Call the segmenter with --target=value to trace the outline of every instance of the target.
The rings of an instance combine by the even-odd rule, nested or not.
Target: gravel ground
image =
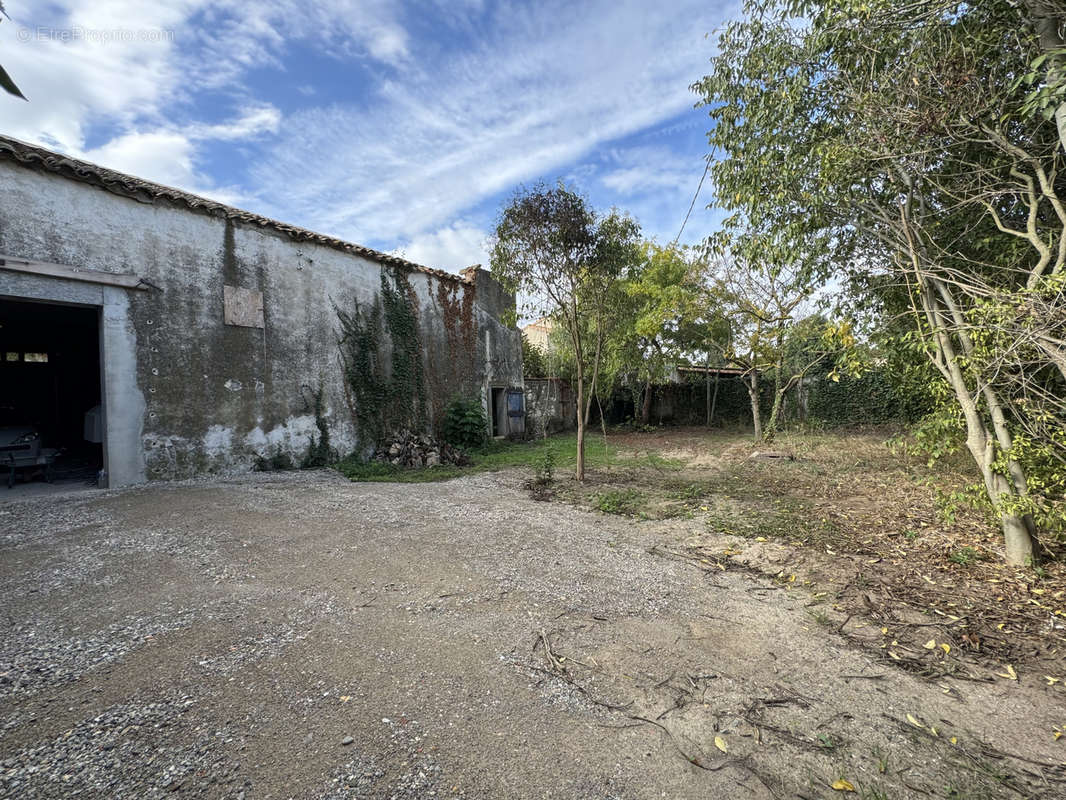
[[[812,618],[809,594],[737,572],[708,571],[648,551],[668,552],[694,534],[681,523],[636,522],[528,499],[516,474],[479,475],[439,484],[351,484],[330,472],[261,475],[0,502],[0,797],[378,798],[768,798],[841,796],[831,785],[843,778],[865,797],[1066,797],[1066,740],[1052,736],[1066,721],[1061,692],[1036,680],[983,683],[921,679],[873,660]]]

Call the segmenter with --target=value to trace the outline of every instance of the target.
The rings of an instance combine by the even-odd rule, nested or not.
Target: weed
[[[255,471],[280,471],[291,470],[295,468],[295,464],[289,453],[282,450],[277,444],[269,458],[261,456],[257,457],[255,463]]]
[[[832,621],[827,612],[821,609],[813,610],[808,609],[807,613],[812,619],[820,625],[827,626],[831,625]]]
[[[949,556],[950,561],[961,566],[969,566],[980,559],[980,554],[973,548],[966,546],[953,551]]]
[[[639,491],[629,489],[609,490],[596,495],[593,505],[599,511],[603,513],[631,516],[638,514],[643,496]]]
[[[550,500],[552,496],[550,488],[554,481],[554,471],[555,455],[551,447],[546,447],[542,455],[534,464],[534,473],[532,478],[524,483],[524,486],[535,500]]]
[[[442,427],[442,434],[445,441],[454,446],[466,449],[476,449],[483,446],[487,438],[488,425],[484,410],[479,400],[456,398],[445,409]]]
[[[888,756],[878,747],[873,748],[872,753],[877,763],[877,767],[879,774],[886,774],[888,767]]]
[[[703,487],[695,483],[684,485],[667,492],[667,497],[671,499],[686,501],[695,501],[701,499],[705,493]]]

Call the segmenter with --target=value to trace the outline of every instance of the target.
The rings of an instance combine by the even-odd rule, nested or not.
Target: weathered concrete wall
[[[156,287],[148,291],[93,287],[94,297],[69,300],[103,308],[104,363],[115,379],[105,382],[109,467],[114,484],[183,477],[206,471],[249,468],[257,458],[280,450],[300,462],[316,429],[308,391],[322,385],[333,447],[345,454],[361,446],[346,399],[338,348],[337,307],[374,303],[381,289],[381,265],[368,258],[312,242],[297,242],[278,231],[200,212],[163,200],[144,203],[78,181],[0,161],[0,254],[109,272],[134,273]],[[481,308],[474,283],[413,271],[407,275],[415,297],[423,352],[430,426],[452,393],[485,392],[489,384],[521,386],[521,349],[517,330],[500,322],[499,297],[493,293],[491,308]],[[227,285],[262,292],[264,327],[224,325],[223,287]],[[3,274],[0,295],[60,300],[62,280]]]
[[[529,434],[540,437],[565,430],[576,428],[574,400],[568,382],[558,378],[536,379],[526,378],[524,384],[526,412],[526,427]]]

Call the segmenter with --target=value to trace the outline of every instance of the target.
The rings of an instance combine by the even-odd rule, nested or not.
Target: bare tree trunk
[[[749,395],[752,412],[754,431],[754,437],[755,441],[762,441],[763,435],[761,416],[759,402],[759,396],[758,373],[753,370],[745,377],[745,382]]]
[[[955,348],[943,310],[934,292],[932,279],[922,276],[921,283],[920,300],[934,338],[936,357],[935,364],[951,385],[963,414],[967,430],[966,445],[981,473],[988,498],[999,515],[1001,527],[1004,537],[1006,562],[1013,565],[1028,565],[1034,563],[1034,533],[1032,520],[1012,509],[1010,501],[1019,496],[1015,482],[995,470],[997,438],[992,435],[977,402],[977,390],[971,391],[959,363],[959,356]]]
[[[716,370],[714,380],[714,386],[708,418],[708,428],[712,424],[716,408],[716,404],[719,387],[720,374]]]
[[[711,425],[711,418],[712,414],[711,407],[712,403],[711,396],[710,358],[710,351],[708,348],[707,357],[705,363],[705,389],[706,411],[706,421],[705,426],[709,428]]]
[[[576,401],[577,435],[576,478],[579,482],[584,480],[585,474],[585,454],[584,450],[585,428],[584,387],[584,379],[583,368],[579,357],[576,364],[577,378],[577,394]]]
[[[1066,55],[1062,52],[1066,44],[1062,34],[1062,27],[1066,22],[1066,13],[1062,11],[1061,3],[1054,0],[1023,0],[1030,20],[1037,35],[1041,50],[1047,57],[1047,83],[1052,87],[1066,83]],[[1055,118],[1061,146],[1066,150],[1066,99],[1055,108]]]
[[[775,391],[774,400],[766,427],[764,437],[765,441],[771,441],[775,438],[779,417],[781,412],[783,397],[785,393],[782,389],[776,387]]]
[[[651,380],[649,379],[646,384],[644,396],[642,402],[641,419],[641,423],[645,425],[649,424],[651,411],[653,386]]]

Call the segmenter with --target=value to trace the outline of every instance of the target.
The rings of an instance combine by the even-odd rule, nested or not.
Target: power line
[[[687,213],[686,214],[680,229],[672,244],[677,244],[686,226],[707,175],[714,157],[714,149],[707,158],[704,172],[700,180]]]

